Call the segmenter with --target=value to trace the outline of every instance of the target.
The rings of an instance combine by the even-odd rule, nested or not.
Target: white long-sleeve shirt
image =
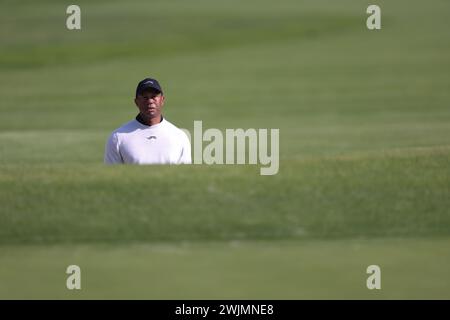
[[[188,136],[181,130],[164,118],[160,123],[150,126],[143,124],[135,119],[125,124],[112,132],[106,144],[104,159],[105,164],[188,164],[192,163],[191,154],[191,145]]]

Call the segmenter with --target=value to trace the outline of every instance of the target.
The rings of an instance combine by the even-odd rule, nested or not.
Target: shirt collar
[[[163,122],[164,119],[162,115],[161,116],[161,121],[158,123],[151,126],[150,126],[144,122],[144,121],[140,113],[134,118],[141,124],[149,127],[150,127],[158,125]]]

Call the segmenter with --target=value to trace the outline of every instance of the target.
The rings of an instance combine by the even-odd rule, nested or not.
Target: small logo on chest
[[[157,137],[153,135],[150,136],[146,138],[149,140],[153,140],[151,139],[156,140],[157,138]]]

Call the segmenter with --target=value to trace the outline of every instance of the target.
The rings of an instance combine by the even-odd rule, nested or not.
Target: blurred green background
[[[186,299],[350,299],[450,299],[450,70],[450,1],[377,1],[382,13],[382,30],[369,31],[366,27],[368,1],[205,1],[76,1],[81,8],[81,31],[66,30],[66,7],[73,3],[57,1],[2,1],[0,7],[0,298],[55,299],[87,298]],[[192,130],[194,120],[203,120],[203,128],[280,128],[280,172],[274,176],[259,176],[259,166],[103,166],[104,144],[111,131],[136,116],[133,98],[136,82],[148,76],[158,78],[166,93],[165,117],[178,126]],[[82,291],[67,291],[65,270],[70,263],[82,267]],[[378,264],[382,272],[382,290],[366,289],[366,266]]]

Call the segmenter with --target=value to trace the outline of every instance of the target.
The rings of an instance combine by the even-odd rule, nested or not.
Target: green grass
[[[0,219],[0,298],[389,298],[450,298],[448,241],[450,237],[450,47],[448,39],[450,3],[443,1],[382,1],[382,31],[368,31],[365,26],[367,4],[359,1],[269,1],[133,1],[125,3],[118,1],[78,1],[82,11],[82,31],[69,31],[65,29],[66,5],[55,1],[2,1],[0,13]],[[192,129],[194,120],[202,120],[205,128],[280,128],[280,172],[274,176],[259,176],[259,166],[181,166],[105,167],[102,163],[104,144],[110,132],[136,115],[133,94],[137,81],[150,75],[159,79],[166,93],[165,117],[180,127]],[[65,268],[70,264],[80,264],[83,276],[82,292],[65,290]],[[382,291],[375,292],[365,289],[366,266],[378,263],[382,268]]]
[[[0,269],[2,276],[1,296],[18,299],[50,298],[69,299],[286,299],[449,299],[448,271],[445,267],[450,261],[448,238],[409,239],[310,241],[269,241],[257,242],[253,241],[160,243],[125,245],[110,245],[4,246]],[[82,282],[80,291],[68,291],[65,286],[67,265],[80,264]],[[382,290],[367,290],[366,285],[366,267],[374,264],[379,265],[382,271]]]
[[[281,162],[282,172],[273,177],[259,175],[258,166],[204,166],[158,167],[156,171],[149,167],[116,167],[104,168],[100,165],[55,165],[48,166],[20,165],[3,166],[8,169],[0,176],[1,200],[4,212],[1,217],[0,243],[24,242],[29,243],[45,242],[112,241],[159,241],[253,239],[296,239],[332,237],[363,237],[448,235],[450,231],[450,199],[449,148],[413,151],[402,150],[399,154],[371,156],[363,155],[339,159],[285,161]]]

